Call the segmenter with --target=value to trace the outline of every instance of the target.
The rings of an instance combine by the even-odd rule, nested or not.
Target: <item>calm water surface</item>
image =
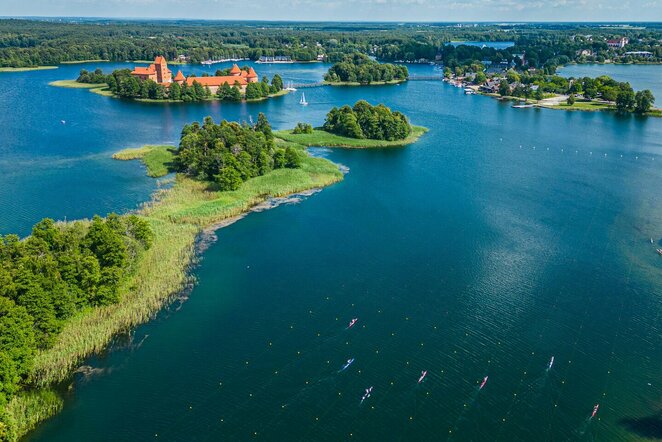
[[[195,273],[198,283],[185,303],[172,307],[100,356],[85,362],[106,372],[90,379],[76,379],[63,411],[28,437],[30,441],[115,440],[222,441],[265,440],[437,440],[472,441],[645,440],[661,437],[662,384],[662,263],[649,239],[662,240],[662,119],[618,118],[610,114],[519,109],[433,81],[386,87],[306,89],[309,107],[297,106],[298,93],[255,105],[142,105],[93,95],[86,91],[48,88],[48,80],[71,77],[78,67],[6,76],[0,81],[0,112],[3,130],[0,197],[0,230],[27,233],[30,224],[43,216],[76,217],[135,208],[156,186],[138,164],[114,162],[107,157],[120,147],[176,141],[182,124],[209,114],[215,118],[246,119],[264,110],[276,128],[290,127],[300,120],[320,124],[328,108],[364,98],[394,106],[431,131],[419,142],[405,149],[316,151],[350,168],[345,180],[299,203],[252,215],[218,232],[218,240],[206,250]],[[325,66],[277,66],[287,80],[319,79]],[[362,392],[374,385],[373,395],[360,405]],[[355,363],[343,373],[337,372],[349,357]],[[596,402],[601,406],[594,420],[588,419]],[[416,384],[422,370],[429,371],[425,382]],[[360,318],[352,330],[345,327],[351,318]],[[481,391],[477,385],[486,375],[490,379]],[[552,370],[545,370],[552,355],[556,358]],[[411,68],[427,73],[427,65]]]

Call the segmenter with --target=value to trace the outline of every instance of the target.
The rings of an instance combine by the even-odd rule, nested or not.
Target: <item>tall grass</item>
[[[10,431],[8,435],[8,441],[25,434],[32,429],[36,427],[38,423],[54,415],[62,409],[63,401],[53,390],[46,388],[38,390],[22,392],[12,398],[6,406],[6,411],[9,418]]]
[[[52,347],[37,354],[29,380],[32,388],[13,398],[7,409],[14,423],[14,430],[20,437],[42,420],[56,413],[62,407],[62,401],[48,386],[67,379],[83,358],[103,350],[117,333],[127,331],[151,318],[190,282],[187,270],[194,257],[195,241],[201,229],[242,213],[271,197],[282,196],[332,184],[343,178],[336,165],[325,159],[305,157],[301,169],[280,169],[244,182],[236,192],[219,192],[207,183],[177,175],[175,185],[170,189],[158,191],[151,202],[145,204],[138,214],[149,221],[155,235],[152,247],[141,254],[137,259],[134,273],[122,284],[120,303],[108,306],[90,308],[69,319]],[[122,151],[114,157],[123,159],[140,158],[144,160],[149,157],[148,170],[167,169],[173,153],[164,146],[150,146],[145,148]]]

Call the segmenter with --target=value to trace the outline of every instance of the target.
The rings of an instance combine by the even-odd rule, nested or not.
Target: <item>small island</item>
[[[363,54],[355,53],[355,54],[344,57],[343,60],[330,67],[324,78],[326,84],[344,86],[377,85],[397,84],[408,80],[408,70],[406,66],[387,63],[380,63]]]
[[[147,67],[136,67],[132,70],[128,69],[119,69],[106,76],[100,68],[92,72],[81,70],[77,80],[63,80],[51,82],[52,86],[76,88],[89,88],[91,92],[106,96],[111,96],[145,102],[192,102],[214,100],[237,102],[244,101],[258,101],[286,94],[281,76],[276,73],[271,81],[264,75],[260,81],[255,70],[251,67],[246,66],[242,68],[235,64],[231,69],[217,70],[214,76],[204,74],[199,77],[192,74],[186,77],[180,69],[174,77],[164,57],[159,56]]]
[[[373,106],[364,100],[358,100],[353,107],[345,105],[339,108],[335,107],[327,114],[324,125],[320,128],[313,128],[310,124],[300,123],[292,130],[283,130],[275,132],[276,137],[285,141],[307,147],[317,146],[355,148],[371,148],[400,147],[414,143],[426,132],[427,128],[411,125],[405,115],[397,111],[393,111],[382,104]]]

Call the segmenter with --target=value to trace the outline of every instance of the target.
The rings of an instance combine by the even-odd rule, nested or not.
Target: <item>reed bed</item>
[[[51,389],[46,388],[38,390],[22,392],[18,395],[13,397],[7,405],[6,410],[9,416],[11,428],[10,432],[19,437],[36,427],[38,423],[58,413],[63,408],[63,400]]]
[[[29,381],[32,388],[13,398],[7,408],[13,420],[13,430],[20,438],[39,422],[55,414],[62,406],[62,400],[48,386],[66,380],[85,357],[103,351],[115,336],[151,319],[157,312],[191,282],[187,270],[194,258],[196,238],[203,228],[212,226],[225,219],[239,215],[271,197],[278,197],[328,185],[342,180],[343,176],[336,165],[325,159],[305,157],[301,169],[280,169],[247,181],[237,191],[225,192],[214,190],[212,185],[179,175],[171,189],[157,191],[152,201],[144,205],[138,214],[149,221],[155,235],[153,246],[138,257],[133,274],[121,288],[121,301],[114,305],[87,309],[69,320],[52,348],[37,353]],[[167,146],[150,147],[122,151],[114,157],[120,159],[144,158],[156,149],[160,154],[154,156],[156,162],[161,161],[161,167],[168,168],[166,162],[172,157],[161,153],[168,151]]]
[[[194,242],[199,228],[189,224],[175,224],[156,219],[148,218],[154,231],[156,240],[151,248],[144,253],[137,263],[135,272],[122,288],[122,300],[117,304],[89,309],[69,320],[52,348],[41,352],[36,356],[31,381],[34,385],[42,387],[66,379],[77,365],[81,359],[93,353],[102,351],[117,333],[131,328],[150,319],[173,296],[184,287],[187,281],[186,270],[191,261],[194,251]]]

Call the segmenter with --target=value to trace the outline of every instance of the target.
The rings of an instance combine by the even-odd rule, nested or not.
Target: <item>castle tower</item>
[[[173,81],[181,85],[185,80],[185,78],[181,70],[179,70]]]
[[[254,69],[251,67],[246,77],[248,82],[253,83],[258,82],[258,76]]]
[[[172,72],[168,69],[167,64],[165,57],[161,56],[156,56],[154,63],[155,67],[157,76],[157,83],[172,83]]]
[[[240,76],[242,71],[241,70],[238,66],[237,64],[234,64],[230,71],[230,75],[235,76]]]

